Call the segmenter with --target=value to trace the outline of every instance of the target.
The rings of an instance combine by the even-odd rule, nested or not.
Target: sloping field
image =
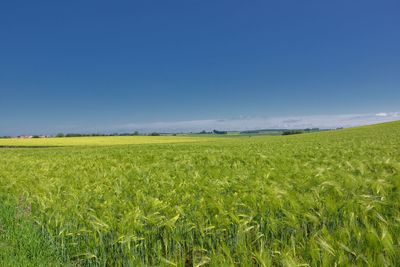
[[[12,248],[22,236],[17,234],[19,227],[9,227],[14,218],[23,219],[40,233],[46,244],[51,244],[55,249],[48,253],[58,261],[75,265],[122,266],[348,266],[400,266],[400,122],[384,124],[350,129],[292,136],[261,137],[224,139],[219,141],[131,146],[84,146],[29,149],[0,149],[0,185],[1,209],[12,206],[17,211],[0,214],[9,214],[0,227],[0,246]],[[26,252],[15,246],[14,250],[0,250],[0,259],[8,259],[7,264],[12,265],[10,253],[14,253],[15,266],[19,264],[19,256]]]
[[[200,138],[183,136],[100,136],[98,137],[79,137],[57,138],[12,138],[0,139],[0,147],[37,147],[60,146],[100,146],[142,144],[182,143],[191,142],[201,142],[214,140],[218,140],[217,138],[209,137]]]

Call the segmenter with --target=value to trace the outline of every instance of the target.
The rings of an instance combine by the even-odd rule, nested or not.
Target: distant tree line
[[[142,134],[137,131],[136,131],[132,133],[114,133],[110,134],[94,133],[85,134],[77,133],[69,133],[65,134],[63,133],[59,133],[54,137],[86,137],[105,136],[137,136],[141,135],[154,136],[161,136],[162,134],[157,132],[153,132],[146,134]]]
[[[227,131],[223,131],[215,130],[214,128],[213,133],[216,134],[227,134]]]
[[[282,132],[282,135],[288,135],[301,134],[305,132],[302,130],[286,130]]]
[[[209,132],[205,130],[200,131],[202,132],[198,132],[194,134],[227,134],[227,131],[221,131],[217,130],[209,131]],[[190,132],[191,134],[194,132]]]
[[[303,130],[305,131],[303,132],[311,132],[320,131],[320,129],[318,128],[307,128]]]
[[[54,137],[86,137],[105,136],[137,136],[141,134],[137,131],[136,131],[132,133],[114,133],[110,134],[94,133],[85,134],[77,133],[69,133],[65,134],[63,133],[59,133]]]
[[[208,132],[205,130],[202,131],[197,134],[211,134],[214,132]]]
[[[131,133],[113,133],[109,134],[99,133],[69,133],[63,134],[65,133],[59,133],[53,136],[47,136],[33,135],[28,137],[30,138],[34,138],[51,137],[62,138],[67,137],[65,138],[76,137],[86,137],[107,136],[137,136],[141,135],[143,136],[147,135],[148,136],[161,136],[162,134],[157,132],[145,133],[140,133],[137,131],[135,131]],[[0,136],[0,139],[13,138],[12,136]],[[23,136],[17,136],[20,137],[25,137]],[[177,135],[175,134],[174,134],[172,135]]]
[[[320,129],[318,128],[307,128],[302,130],[300,129],[288,130],[284,130],[282,133],[282,135],[289,135],[298,134],[314,132],[320,131]]]

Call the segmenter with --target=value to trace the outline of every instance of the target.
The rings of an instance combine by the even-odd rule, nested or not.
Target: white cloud
[[[142,123],[131,123],[114,127],[113,130],[122,131],[131,131],[136,130],[144,132],[158,131],[161,132],[195,132],[205,130],[209,131],[214,129],[223,130],[235,130],[240,131],[258,129],[276,129],[289,128],[293,129],[316,128],[320,128],[324,129],[328,128],[347,127],[372,124],[398,120],[400,116],[400,113],[396,112],[392,113],[364,114],[323,115],[283,117],[242,117],[231,119],[216,119],[196,120],[186,121],[164,122]]]

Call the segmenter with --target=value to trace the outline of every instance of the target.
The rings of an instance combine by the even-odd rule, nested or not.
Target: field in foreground
[[[41,262],[47,266],[64,265],[135,266],[328,266],[400,266],[400,122],[383,124],[336,131],[290,136],[239,138],[209,142],[112,146],[86,146],[27,149],[0,149],[0,260],[3,266],[24,266],[29,262]],[[31,246],[25,243],[32,234],[36,237]]]

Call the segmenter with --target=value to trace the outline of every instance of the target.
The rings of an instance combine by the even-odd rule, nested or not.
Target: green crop
[[[288,136],[222,138],[189,143],[37,148],[0,149],[0,195],[36,223],[36,227],[50,243],[57,247],[58,258],[75,265],[112,266],[347,266],[400,266],[400,122],[385,124],[349,129]]]
[[[96,137],[83,137],[41,138],[8,138],[0,139],[0,147],[28,147],[35,146],[33,147],[48,146],[100,146],[121,145],[144,144],[174,143],[201,142],[215,140],[220,140],[215,137],[198,138],[185,136],[114,136],[112,137],[102,136]]]

